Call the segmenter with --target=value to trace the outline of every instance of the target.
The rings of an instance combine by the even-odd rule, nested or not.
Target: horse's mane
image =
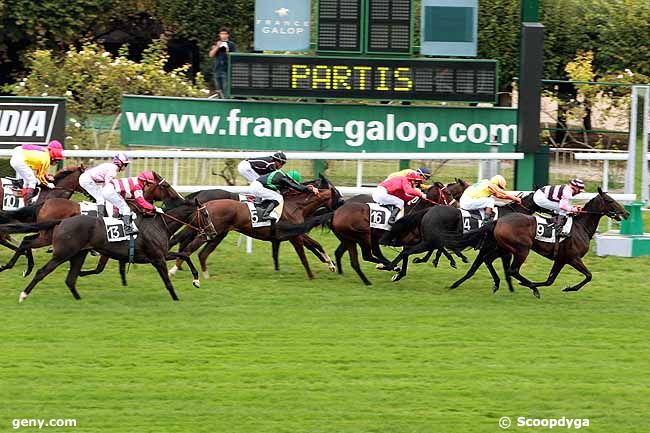
[[[83,167],[81,166],[68,166],[54,174],[54,180],[57,181],[61,180],[61,179],[65,178],[73,173],[78,171],[83,172]]]

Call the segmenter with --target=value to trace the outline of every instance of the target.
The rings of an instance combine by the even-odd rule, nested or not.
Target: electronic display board
[[[367,53],[376,53],[409,54],[412,52],[411,47],[411,33],[412,29],[411,16],[411,0],[368,0]]]
[[[230,61],[230,78],[231,94],[235,96],[302,97],[314,98],[426,100],[476,102],[494,102],[498,86],[498,62],[494,60],[402,59],[291,56],[244,54],[232,53]]]
[[[318,27],[317,50],[321,51],[356,52],[362,52],[362,43],[361,34],[363,10],[362,9],[362,0],[319,0],[318,5]]]

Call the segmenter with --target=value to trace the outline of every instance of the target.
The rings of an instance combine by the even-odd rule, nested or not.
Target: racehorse
[[[326,189],[318,189],[320,194],[316,195],[309,192],[299,192],[285,195],[284,209],[280,221],[268,227],[253,228],[248,205],[237,200],[215,200],[205,203],[217,234],[214,239],[208,240],[200,236],[195,236],[193,240],[180,250],[189,256],[202,245],[207,243],[198,256],[204,275],[207,271],[207,256],[214,251],[230,231],[235,231],[259,240],[272,241],[280,241],[289,240],[294,247],[310,279],[313,278],[304,250],[304,239],[302,235],[314,227],[331,218],[331,213],[305,219],[304,215],[312,215],[318,208],[325,207],[331,210],[337,194],[331,186]]]
[[[506,270],[506,275],[511,275],[520,281],[522,285],[530,288],[536,297],[540,297],[538,287],[548,286],[552,285],[564,266],[568,264],[586,277],[577,285],[564,288],[564,292],[578,291],[592,279],[592,275],[582,261],[589,249],[589,244],[597,229],[601,218],[605,216],[618,221],[629,218],[629,213],[614,199],[598,187],[598,195],[585,204],[581,212],[573,218],[573,224],[570,237],[557,244],[536,240],[537,221],[534,217],[522,214],[513,213],[500,218],[493,224],[475,231],[491,231],[495,242],[499,248],[483,247],[465,276],[454,283],[453,287],[457,287],[472,276],[483,262],[490,263],[500,256],[510,254],[514,256],[513,264]],[[541,255],[553,261],[553,265],[546,281],[535,283],[520,275],[520,267],[525,261],[531,249]],[[464,236],[466,243],[468,238],[477,235],[473,233]]]
[[[431,208],[413,213],[398,221],[382,239],[382,243],[390,243],[392,239],[401,237],[418,230],[421,236],[417,242],[413,242],[406,246],[391,263],[386,266],[386,270],[394,270],[399,272],[392,277],[392,281],[398,281],[406,275],[407,266],[397,267],[398,263],[403,260],[405,265],[409,256],[415,254],[448,247],[452,249],[456,249],[480,245],[486,237],[485,231],[481,232],[482,236],[476,236],[469,238],[459,246],[460,241],[463,237],[462,215],[460,209],[448,206],[436,206]],[[534,203],[532,193],[522,198],[522,204],[512,203],[499,207],[499,216],[515,212],[531,214],[538,208]],[[494,279],[496,285],[498,277],[489,264],[488,268]],[[504,268],[509,268],[509,264],[505,261],[510,257],[504,256]],[[509,287],[511,287],[510,279],[508,281]]]
[[[79,177],[85,169],[84,165],[68,167],[56,173],[53,177],[54,189],[41,188],[36,200],[34,202],[34,206],[26,206],[15,211],[4,211],[0,210],[0,223],[23,222],[32,222],[36,220],[36,207],[49,199],[58,198],[70,198],[74,192],[84,192],[79,185]],[[4,246],[14,251],[18,249],[15,245],[11,244],[6,236],[0,234],[0,245]],[[4,188],[0,188],[0,203],[4,203]]]
[[[31,224],[31,230],[42,230],[53,228],[52,244],[53,248],[52,258],[42,268],[37,271],[33,279],[20,295],[19,302],[23,302],[38,283],[64,262],[69,261],[70,265],[66,280],[66,284],[75,299],[81,299],[76,289],[76,282],[87,254],[91,249],[97,251],[103,255],[121,262],[130,261],[137,263],[150,263],[156,268],[173,300],[179,300],[166,271],[166,261],[180,258],[185,259],[193,273],[195,286],[199,288],[198,273],[188,257],[180,253],[170,253],[169,248],[169,238],[179,227],[191,219],[197,223],[196,229],[211,236],[211,227],[206,209],[198,200],[192,201],[177,199],[174,204],[166,213],[154,213],[152,217],[137,218],[138,235],[134,242],[133,254],[130,253],[130,241],[108,242],[103,219],[85,215],[80,215],[62,220],[53,220]],[[12,225],[0,226],[0,231],[12,232]]]
[[[80,206],[77,202],[64,198],[52,198],[38,205],[27,207],[14,212],[5,212],[4,215],[8,216],[31,213],[34,217],[30,220],[21,222],[42,222],[48,220],[60,220],[80,215]],[[52,228],[42,230],[36,234],[25,237],[8,263],[0,267],[0,272],[12,268],[22,254],[27,257],[27,266],[22,276],[27,276],[32,272],[34,265],[31,249],[40,248],[51,244],[52,238]],[[155,184],[147,186],[144,191],[145,198],[149,201],[163,201],[182,198],[164,178],[154,172]],[[106,259],[100,261],[95,271],[84,271],[82,276],[95,274],[102,271],[106,263]]]
[[[219,189],[213,189],[211,190],[204,190],[193,193],[187,196],[188,199],[196,198],[204,203],[213,200],[229,199],[234,200],[239,200],[239,194]],[[307,234],[301,235],[303,242],[303,246],[313,253],[321,262],[327,264],[332,272],[335,270],[334,264],[321,245]],[[303,185],[312,185],[324,189],[328,188],[332,190],[332,211],[344,203],[340,193],[336,188],[326,177],[321,174],[318,179],[312,181],[304,182]],[[183,229],[176,235],[172,237],[172,246],[180,242],[180,250],[184,249],[194,239],[194,233],[187,229]],[[282,241],[278,240],[271,240],[272,246],[272,254],[275,270],[279,272],[279,249]],[[203,247],[203,250],[199,254],[207,259],[211,251],[207,251],[213,246],[209,244]],[[181,267],[175,266],[170,269],[170,272],[173,276]],[[315,278],[307,264],[307,272],[310,279]],[[304,218],[308,217],[313,215],[302,214]],[[209,277],[209,273],[205,271],[204,276]],[[297,249],[296,250],[297,254],[300,254]],[[293,194],[290,191],[288,195]]]
[[[285,194],[285,204],[283,212],[283,219],[291,223],[299,223],[312,216],[321,208],[332,211],[342,202],[340,193],[330,181],[321,175],[318,179],[303,184],[316,186],[322,192],[328,192],[327,197],[312,203],[310,196],[305,197],[305,193],[290,191]],[[280,243],[285,240],[291,242],[305,269],[309,279],[313,279],[314,275],[305,256],[304,248],[310,250],[322,262],[328,264],[331,271],[335,271],[335,266],[331,259],[320,244],[306,234],[302,234],[285,239],[267,238],[263,236],[262,240],[269,240],[272,244],[272,248],[275,270],[279,270],[279,264],[278,260]],[[217,247],[222,240],[215,240],[207,242],[199,254],[199,260],[205,277],[210,278],[207,266],[207,258]],[[176,237],[180,243],[178,251],[185,251],[194,240],[195,236],[184,229]],[[179,268],[178,264],[169,270],[173,276]],[[199,198],[207,196],[199,193],[195,197]],[[212,197],[223,194],[212,193]],[[237,193],[234,200],[239,201]]]
[[[335,253],[338,273],[342,275],[342,258],[345,252],[349,253],[351,266],[366,286],[372,284],[362,271],[359,263],[357,245],[360,247],[363,260],[378,264],[378,269],[391,263],[384,255],[379,246],[379,240],[386,231],[370,227],[370,212],[366,203],[373,200],[368,195],[363,198],[350,199],[342,206],[335,211],[331,224],[332,230],[340,241]],[[445,186],[436,182],[427,192],[427,200],[418,200],[408,209],[409,214],[436,204],[447,204],[459,199],[468,184],[458,179],[454,182]]]

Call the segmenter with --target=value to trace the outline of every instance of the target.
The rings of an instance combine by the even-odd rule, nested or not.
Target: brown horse
[[[358,199],[348,201],[335,211],[331,226],[340,243],[335,253],[338,273],[342,275],[342,258],[345,252],[349,253],[351,266],[366,286],[372,284],[362,271],[359,263],[357,245],[361,250],[363,260],[378,264],[378,270],[392,263],[383,254],[379,245],[379,239],[385,234],[383,230],[370,228],[370,212],[365,200]],[[408,210],[409,214],[436,204],[447,204],[459,199],[467,185],[462,181],[457,180],[447,185],[435,184],[427,191],[427,201],[419,200]]]
[[[188,195],[186,199],[198,199],[203,203],[214,200],[228,199],[235,200],[239,200],[239,194],[219,189],[212,189],[199,191]],[[304,247],[310,251],[323,263],[327,264],[331,271],[335,271],[335,266],[332,260],[325,252],[322,245],[306,234],[301,235]],[[325,176],[321,175],[318,179],[312,181],[304,182],[303,185],[313,185],[319,188],[327,189],[328,187],[332,192],[332,204],[334,209],[343,203],[340,192],[336,188]],[[172,237],[172,246],[180,242],[180,250],[184,249],[194,238],[195,233],[186,228],[182,230],[176,235]],[[279,272],[279,250],[281,241],[277,240],[272,240],[272,253],[275,270]],[[205,252],[201,251],[200,255],[207,259],[210,253],[208,249],[212,248],[212,244],[207,244],[204,248]],[[172,276],[180,269],[180,266],[174,266],[169,270]],[[313,274],[307,266],[307,271],[309,278],[314,278]],[[312,216],[311,214],[303,213],[303,219]],[[207,270],[204,276],[209,277]],[[289,191],[288,195],[293,194]]]
[[[37,198],[34,202],[34,206],[44,203],[47,200],[57,198],[70,198],[74,192],[84,192],[79,185],[79,177],[85,169],[84,165],[67,167],[57,172],[53,177],[54,189],[41,188]],[[32,206],[26,206],[15,211],[4,211],[0,210],[0,223],[23,222],[34,222],[36,219],[36,215]],[[9,237],[5,235],[0,235],[0,245],[4,246],[14,251],[19,248],[9,242]],[[4,189],[0,187],[0,203],[4,203]]]
[[[473,275],[482,263],[490,263],[499,257],[506,255],[514,256],[513,264],[506,271],[506,276],[510,275],[520,281],[521,284],[531,289],[536,297],[540,297],[538,287],[552,285],[564,266],[568,264],[586,277],[577,285],[564,288],[564,292],[578,291],[593,278],[582,260],[589,250],[590,241],[597,229],[601,218],[605,216],[618,221],[629,218],[629,213],[614,199],[598,188],[598,195],[585,204],[581,212],[573,218],[571,236],[558,244],[535,240],[537,224],[535,217],[519,213],[508,214],[489,225],[476,231],[491,231],[496,245],[484,245],[466,275],[454,283],[452,287],[456,287]],[[553,261],[553,265],[546,281],[535,283],[522,276],[519,272],[531,249],[541,255]],[[465,238],[476,234],[465,234]],[[494,291],[499,290],[497,285]]]
[[[235,231],[259,240],[270,241],[280,241],[289,240],[294,247],[310,279],[314,277],[306,257],[304,249],[304,233],[313,227],[329,219],[332,215],[328,214],[307,219],[303,215],[313,215],[316,210],[322,207],[332,209],[334,205],[335,194],[330,187],[326,189],[319,189],[319,194],[315,195],[310,192],[286,194],[285,198],[284,207],[281,219],[273,227],[252,228],[250,213],[247,204],[232,200],[216,200],[205,203],[217,234],[214,239],[208,240],[198,235],[180,251],[189,256],[206,242],[206,246],[199,253],[199,258],[202,269],[207,278],[207,258],[218,246],[230,231]],[[322,254],[327,255],[323,249]]]
[[[75,216],[80,215],[80,207],[79,203],[65,198],[52,198],[40,204],[16,211],[26,213],[30,208],[35,217],[34,221],[39,222],[51,220],[61,220]],[[25,255],[27,259],[27,267],[23,273],[23,276],[27,276],[32,272],[34,265],[33,256],[31,250],[36,248],[40,248],[51,244],[53,229],[49,228],[41,231],[37,234],[26,236],[21,243],[8,263],[0,267],[0,272],[12,268],[20,257],[21,255]],[[182,198],[171,186],[166,180],[156,173],[153,174],[157,184],[147,186],[144,191],[145,198],[150,201],[162,201]],[[89,275],[101,272],[106,264],[106,258],[104,262],[100,261],[97,269],[93,272],[85,271],[82,276]],[[12,212],[6,212],[5,215],[11,216]]]

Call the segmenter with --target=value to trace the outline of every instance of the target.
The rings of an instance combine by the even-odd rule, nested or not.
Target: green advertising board
[[[491,144],[499,144],[500,152],[514,152],[516,140],[516,110],[507,108],[372,105],[348,104],[320,104],[132,96],[126,95],[122,99],[121,142],[131,146],[162,146],[222,149],[355,152],[487,152]]]

